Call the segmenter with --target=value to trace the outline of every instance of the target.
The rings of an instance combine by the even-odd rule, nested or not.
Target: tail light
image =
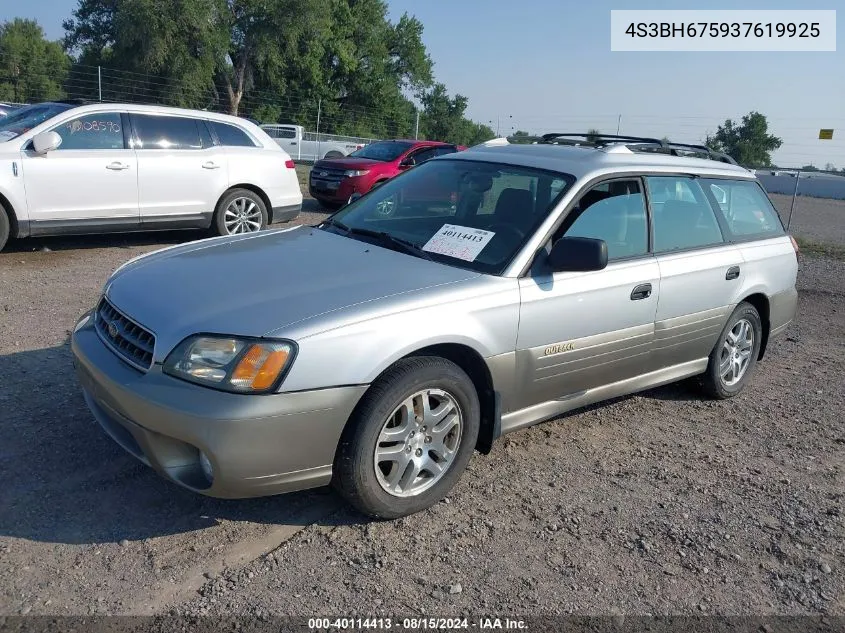
[[[286,161],[285,162],[285,167],[289,169],[295,169],[295,164],[293,160],[288,160]]]
[[[800,254],[800,249],[798,244],[794,237],[790,234],[790,238],[794,251],[795,251],[796,259],[798,259]]]

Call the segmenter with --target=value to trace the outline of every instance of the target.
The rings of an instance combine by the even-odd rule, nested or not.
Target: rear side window
[[[708,188],[720,211],[731,234],[736,237],[776,236],[785,233],[780,219],[768,198],[756,181],[741,181],[718,179],[702,179],[704,186]]]
[[[257,145],[250,136],[243,130],[233,125],[214,121],[209,121],[218,138],[221,145],[225,146],[246,147],[254,147]]]
[[[197,121],[191,118],[140,114],[132,114],[131,116],[136,135],[136,149],[199,149],[203,148]]]
[[[654,250],[657,253],[717,245],[725,242],[714,211],[698,179],[681,176],[646,177],[653,216]]]
[[[266,130],[272,138],[291,139],[296,139],[296,133],[294,129],[284,128],[269,128]]]

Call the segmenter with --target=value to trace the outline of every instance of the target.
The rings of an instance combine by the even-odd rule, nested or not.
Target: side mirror
[[[583,272],[603,270],[607,265],[608,260],[607,245],[605,240],[580,237],[562,237],[554,244],[548,256],[547,261],[553,272]]]
[[[60,135],[53,131],[48,131],[37,134],[33,138],[33,148],[36,154],[43,155],[58,148],[62,144],[62,139]]]

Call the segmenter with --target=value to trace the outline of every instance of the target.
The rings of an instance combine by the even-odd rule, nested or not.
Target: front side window
[[[343,209],[321,226],[326,230],[399,250],[400,242],[410,254],[489,274],[501,274],[575,180],[571,175],[529,168],[453,159],[445,159],[427,162],[388,181]]]
[[[197,121],[192,118],[142,114],[132,114],[131,117],[136,136],[135,148],[140,149],[203,149]]]
[[[705,187],[709,188],[725,220],[727,227],[734,237],[766,236],[776,236],[784,233],[783,226],[777,213],[766,195],[757,182],[746,180],[702,179]]]
[[[67,121],[51,130],[61,135],[62,141],[56,151],[72,150],[124,149],[124,140],[121,117],[119,113],[108,112],[84,115]]]
[[[209,121],[219,140],[221,145],[225,146],[246,147],[254,147],[257,145],[250,136],[243,130],[233,125],[215,121]]]
[[[723,236],[713,209],[698,179],[682,176],[658,176],[646,178],[651,205],[654,239],[654,251],[658,253],[711,246],[723,243]]]
[[[375,160],[385,162],[390,162],[398,158],[413,146],[411,143],[398,141],[381,141],[369,144],[356,151],[349,154],[349,157]]]
[[[648,254],[648,223],[644,197],[639,180],[621,180],[600,184],[584,194],[564,221],[563,236],[570,237],[584,237],[604,240],[607,245],[609,260],[640,256]]]

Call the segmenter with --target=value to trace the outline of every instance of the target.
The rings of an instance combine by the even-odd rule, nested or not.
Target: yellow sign
[[[818,138],[821,140],[832,140],[834,129],[820,129]]]

